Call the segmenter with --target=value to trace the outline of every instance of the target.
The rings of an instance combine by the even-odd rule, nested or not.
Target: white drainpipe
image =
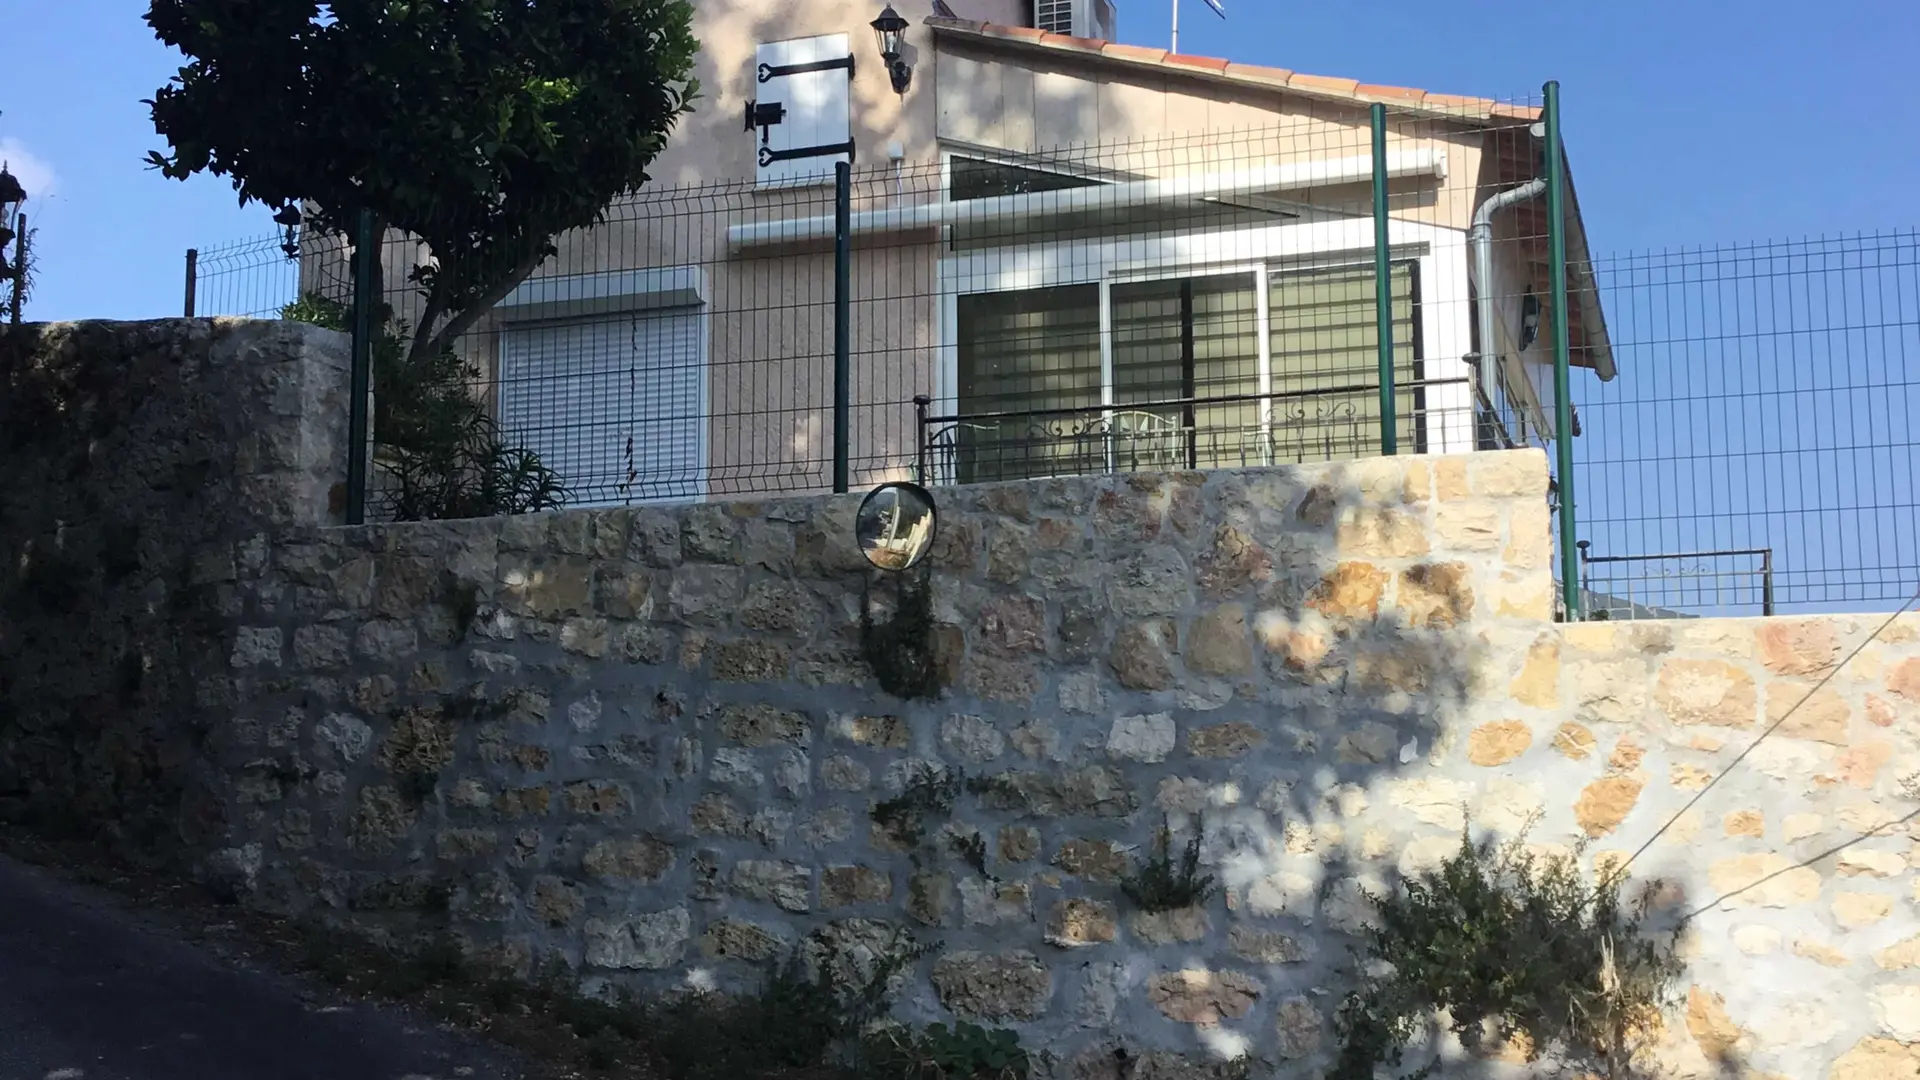
[[[1493,406],[1500,354],[1496,345],[1497,321],[1493,291],[1492,240],[1492,218],[1502,210],[1538,197],[1546,191],[1547,183],[1542,177],[1491,196],[1477,209],[1472,219],[1469,234],[1476,286],[1476,315],[1480,348],[1478,360],[1480,390],[1490,410]]]

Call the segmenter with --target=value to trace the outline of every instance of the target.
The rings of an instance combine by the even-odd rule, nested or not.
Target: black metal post
[[[1763,615],[1772,616],[1775,612],[1775,601],[1772,553],[1770,548],[1763,551],[1761,569],[1763,580]]]
[[[1591,595],[1590,568],[1589,550],[1591,541],[1581,540],[1577,544],[1580,567],[1579,579],[1581,592],[1585,595]]]
[[[851,377],[851,328],[850,305],[851,237],[851,165],[846,162],[837,162],[835,169],[836,189],[835,212],[834,370],[832,444],[833,448],[833,490],[837,493],[846,493],[850,486],[849,456]]]
[[[13,272],[12,294],[10,304],[10,321],[12,325],[19,325],[22,319],[24,297],[27,283],[27,251],[28,217],[23,213],[16,217],[15,247],[12,266]]]
[[[186,254],[184,317],[191,318],[195,316],[197,293],[197,277],[198,251],[194,248],[188,248]]]
[[[374,308],[379,298],[373,293],[379,257],[379,234],[372,211],[363,209],[358,217],[355,245],[349,412],[349,432],[346,521],[350,526],[364,523],[368,466],[370,366]]]
[[[930,396],[922,394],[913,398],[916,412],[916,467],[915,482],[925,485],[931,484],[927,472],[927,434],[928,412],[931,401]]]

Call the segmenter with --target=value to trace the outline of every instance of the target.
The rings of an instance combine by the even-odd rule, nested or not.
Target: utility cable
[[[1862,640],[1781,717],[1770,725],[1675,813],[1624,861],[1612,870],[1600,884],[1604,885],[1623,880],[1627,868],[1676,822],[1689,811],[1764,741],[1791,718],[1808,701],[1822,689],[1862,651],[1883,633],[1920,598],[1920,586],[1914,593],[1873,632]]]

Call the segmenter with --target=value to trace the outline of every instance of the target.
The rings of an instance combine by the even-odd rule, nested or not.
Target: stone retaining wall
[[[862,645],[861,612],[895,609],[901,580],[874,576],[852,545],[853,498],[820,498],[346,529],[299,523],[181,540],[183,578],[212,604],[188,633],[212,651],[169,705],[195,736],[166,743],[201,786],[191,845],[199,871],[257,906],[319,915],[406,943],[446,931],[522,969],[557,957],[593,986],[746,986],[762,963],[796,946],[859,968],[908,939],[935,946],[903,983],[898,1015],[1008,1025],[1076,1077],[1112,1074],[1114,1047],[1179,1056],[1189,1074],[1245,1049],[1286,1077],[1318,1075],[1366,892],[1444,859],[1467,824],[1603,863],[1638,848],[1796,701],[1813,696],[1634,864],[1677,912],[1744,889],[1698,919],[1687,943],[1689,993],[1652,1062],[1667,1076],[1912,1077],[1920,1067],[1920,953],[1909,835],[1903,827],[1803,868],[1797,862],[1910,810],[1899,779],[1920,771],[1920,620],[1867,617],[1553,625],[1544,459],[1524,452],[942,489],[930,629],[945,690],[936,700],[898,701],[876,687]],[[155,746],[156,713],[132,725],[106,704],[91,713],[0,717],[0,753],[22,785],[45,769],[71,790],[138,790],[149,781],[59,764],[103,761],[101,747]],[[1118,887],[1166,825],[1178,848],[1194,835],[1223,893],[1190,911],[1137,911]]]

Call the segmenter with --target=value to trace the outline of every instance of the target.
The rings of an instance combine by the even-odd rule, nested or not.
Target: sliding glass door
[[[936,456],[950,460],[952,477],[962,483],[1096,472],[1218,468],[1356,457],[1378,452],[1379,426],[1372,265],[1368,265],[1273,269],[1260,265],[1189,275],[961,295],[956,304],[959,422],[937,435]],[[1392,268],[1400,441],[1409,450],[1420,446],[1417,282],[1412,261]]]

